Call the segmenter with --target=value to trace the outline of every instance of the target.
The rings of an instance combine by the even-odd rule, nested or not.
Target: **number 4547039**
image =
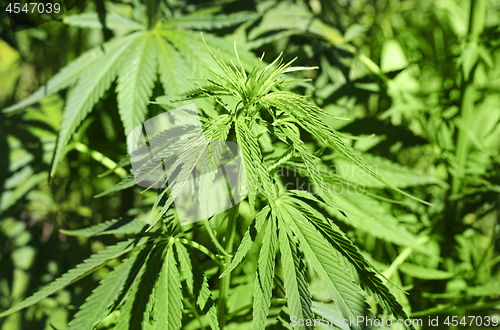
[[[490,316],[465,316],[459,320],[457,316],[449,316],[445,319],[444,324],[450,326],[458,326],[459,324],[463,326],[474,326],[472,325],[479,326],[496,326],[499,324],[499,320],[497,316],[490,317]]]
[[[22,3],[9,3],[6,9],[7,12],[16,14],[21,12],[28,13],[40,13],[38,14],[47,13],[59,13],[61,9],[60,3],[51,4],[53,3],[25,3],[23,6]]]

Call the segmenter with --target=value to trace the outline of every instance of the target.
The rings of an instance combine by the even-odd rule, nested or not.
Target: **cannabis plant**
[[[0,329],[80,329],[144,328],[233,329],[312,327],[301,319],[345,320],[349,313],[391,320],[403,318],[398,306],[414,321],[425,320],[421,328],[454,329],[453,323],[494,325],[500,309],[499,205],[500,183],[500,11],[495,0],[347,1],[315,0],[195,1],[159,0],[84,1],[62,19],[10,36],[7,20],[0,23],[0,108],[11,107],[0,116],[0,312],[35,304],[0,319]],[[144,138],[154,155],[136,154],[127,136],[157,116],[165,117],[195,107],[196,126],[186,123]],[[230,206],[226,211],[190,222],[188,212],[196,199],[209,209]],[[237,196],[228,169],[232,159],[239,161],[238,182],[249,191]],[[431,204],[427,205],[393,189],[379,178]],[[93,254],[91,258],[49,286],[45,286]],[[205,49],[200,30],[221,65]],[[282,57],[296,66],[320,68],[294,69],[281,62]],[[26,96],[50,77],[49,82],[30,97]],[[344,325],[319,326],[315,328],[346,329]],[[54,76],[55,70],[70,60],[70,65]],[[230,41],[237,40],[238,57]],[[282,52],[278,60],[266,70],[266,66]],[[52,162],[56,148],[61,156]],[[134,159],[145,163],[137,169]],[[21,302],[44,286],[38,294]]]
[[[205,315],[206,321],[212,329],[222,329],[232,320],[228,316],[232,274],[244,260],[258,236],[262,238],[253,287],[253,329],[265,329],[276,289],[282,290],[286,298],[286,307],[282,312],[292,319],[315,319],[307,275],[315,271],[344,319],[355,320],[374,317],[367,302],[367,296],[398,319],[407,319],[406,313],[386,285],[386,280],[333,221],[317,210],[322,207],[338,208],[337,200],[318,170],[319,156],[326,148],[341,154],[378,180],[384,180],[360,159],[343,141],[338,133],[327,125],[322,118],[329,115],[304,97],[286,90],[288,86],[304,79],[287,79],[283,74],[314,69],[309,67],[292,67],[293,60],[285,64],[281,55],[268,65],[263,65],[263,55],[251,71],[246,71],[235,48],[235,58],[228,65],[221,56],[214,55],[207,47],[218,68],[207,67],[216,78],[211,78],[176,99],[162,97],[157,101],[169,107],[175,102],[211,98],[215,103],[216,115],[201,113],[205,143],[189,143],[180,155],[179,160],[166,171],[172,173],[178,166],[176,179],[170,181],[158,194],[150,216],[146,218],[111,220],[86,229],[62,232],[68,235],[88,237],[110,234],[123,234],[132,238],[100,251],[23,302],[0,314],[1,318],[32,305],[93,272],[114,258],[126,257],[94,290],[69,324],[69,329],[87,329],[114,324],[113,329],[179,329],[200,313]],[[239,242],[235,239],[236,226],[240,219],[239,204],[216,217],[227,219],[226,227],[218,227],[215,231],[224,231],[224,241],[220,243],[210,221],[184,229],[172,205],[205,150],[211,154],[202,170],[206,174],[217,168],[222,160],[216,142],[232,139],[241,147],[248,186],[248,206],[253,219]],[[300,173],[315,190],[286,189],[285,179],[280,171],[291,168]],[[207,256],[217,267],[220,281],[210,287],[202,263]],[[192,239],[192,234],[204,228],[213,240],[215,252]],[[136,42],[147,45],[158,37],[152,35],[127,39],[117,43],[123,45]],[[132,186],[135,179],[132,175],[103,195]],[[313,150],[302,140],[307,134],[324,146],[319,150]],[[265,154],[263,147],[266,140],[275,145],[274,152]],[[210,177],[200,183],[200,190],[207,189],[212,183]],[[157,159],[152,159],[143,166],[149,171]],[[278,250],[282,271],[276,268]],[[314,329],[309,322],[297,328]],[[365,328],[361,323],[352,325],[353,329]],[[184,310],[194,311],[185,315]]]
[[[131,130],[145,120],[148,110],[148,103],[153,93],[154,85],[158,78],[166,94],[175,95],[190,87],[189,79],[194,72],[199,76],[204,74],[200,69],[199,63],[207,60],[197,50],[203,46],[196,32],[188,29],[201,29],[208,30],[235,25],[256,15],[243,12],[231,15],[208,15],[201,13],[186,16],[172,17],[168,20],[159,20],[155,1],[149,1],[147,6],[138,6],[134,11],[137,17],[133,19],[115,14],[105,15],[105,19],[101,19],[98,13],[86,13],[65,17],[64,22],[72,26],[88,28],[107,28],[126,32],[96,47],[85,52],[55,75],[43,86],[26,99],[3,110],[8,113],[24,108],[39,101],[43,98],[75,84],[66,103],[50,173],[53,175],[56,167],[63,156],[72,136],[99,100],[117,79],[116,88],[119,112],[125,134],[129,134]],[[223,39],[209,34],[205,36],[208,43],[218,47],[227,54],[228,50]],[[253,57],[249,52],[245,52],[242,58],[247,64]]]

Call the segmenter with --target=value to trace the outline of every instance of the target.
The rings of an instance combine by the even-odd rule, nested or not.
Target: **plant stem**
[[[217,257],[204,246],[194,241],[183,238],[178,238],[177,240],[181,243],[192,247],[197,249],[209,257],[215,262],[219,265],[223,266],[221,262],[217,259]]]
[[[480,35],[484,28],[485,11],[486,5],[486,0],[471,0],[471,8],[468,39],[470,44],[477,44]],[[467,155],[467,149],[469,140],[467,132],[460,130],[458,136],[456,155],[459,168],[458,175],[453,178],[452,191],[453,194],[458,193],[461,185],[461,179],[466,165]],[[461,107],[461,116],[464,122],[468,123],[474,108],[475,90],[473,82],[473,69],[469,77],[469,80],[463,80],[464,90]]]
[[[122,168],[116,168],[117,164],[112,160],[105,156],[101,153],[95,150],[89,148],[81,142],[76,142],[71,145],[68,149],[73,148],[80,152],[85,154],[89,154],[92,158],[100,163],[107,168],[111,170],[123,179],[127,177],[128,173]]]
[[[160,11],[160,0],[147,0],[146,5],[147,14],[148,20],[148,28],[151,29],[156,25]]]
[[[458,168],[453,175],[451,185],[451,195],[457,194],[461,191],[466,166],[469,142],[469,137],[466,131],[459,129],[457,139],[456,157]],[[471,44],[477,44],[479,37],[483,31],[484,27],[485,12],[486,6],[486,0],[471,0],[470,18],[468,36],[468,42]],[[461,103],[460,114],[461,118],[464,123],[469,123],[473,114],[476,91],[473,82],[475,67],[471,71],[468,79],[462,78],[462,90],[463,90]],[[461,204],[458,200],[448,202],[448,211],[446,215],[446,225],[445,232],[454,236],[456,226],[459,221],[461,216],[460,212]],[[444,257],[448,256],[451,248],[454,244],[450,244],[444,250]]]
[[[225,325],[228,310],[227,301],[230,287],[231,275],[229,272],[225,277],[221,278],[220,283],[219,293],[218,310],[217,315],[220,329],[223,330]],[[225,251],[230,254],[232,253],[235,229],[236,227],[236,222],[238,215],[239,203],[231,209],[229,216],[228,224],[225,235]],[[225,256],[225,262],[221,274],[228,269],[231,263],[232,259],[232,255]]]

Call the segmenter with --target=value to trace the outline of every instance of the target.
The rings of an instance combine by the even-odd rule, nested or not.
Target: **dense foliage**
[[[12,35],[3,13],[0,44],[1,102],[0,159],[0,326],[4,329],[309,329],[376,329],[366,319],[393,320],[394,329],[465,328],[494,324],[500,316],[500,256],[498,247],[500,206],[500,4],[494,0],[382,1],[230,1],[125,1],[84,2],[62,18]],[[178,162],[166,171],[177,174],[162,190],[137,186],[126,147],[131,144],[129,133],[148,118],[194,102],[203,126],[202,142],[183,145]],[[199,199],[207,202],[214,175],[209,175],[223,163],[220,141],[235,141],[241,150],[248,187],[248,198],[226,211],[199,222],[182,226],[174,201],[197,166],[205,174],[199,184]],[[144,165],[148,172],[163,164],[161,153]],[[342,320],[366,320],[342,324]],[[396,320],[408,321],[401,327]]]

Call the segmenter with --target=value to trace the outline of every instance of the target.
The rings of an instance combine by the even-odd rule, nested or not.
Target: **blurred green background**
[[[200,1],[160,1],[159,19],[168,23],[170,19],[202,15],[199,24],[178,25],[179,30],[209,31],[232,47],[233,41],[260,57],[263,52],[268,60],[283,52],[286,61],[298,56],[294,65],[320,67],[305,74],[313,80],[295,88],[329,113],[346,120],[328,119],[330,125],[341,132],[346,141],[358,151],[369,164],[376,164],[391,183],[433,204],[428,206],[417,203],[376,184],[367,185],[375,195],[361,197],[353,202],[360,210],[359,228],[342,223],[342,228],[374,264],[394,283],[410,293],[394,292],[410,316],[421,318],[471,315],[500,316],[500,246],[499,242],[500,190],[500,1],[420,0]],[[101,198],[93,198],[119,182],[125,172],[117,171],[101,176],[127,155],[126,138],[120,119],[114,82],[84,121],[71,141],[66,155],[49,181],[49,172],[66,98],[72,90],[64,89],[22,110],[0,113],[0,311],[6,310],[73,267],[91,254],[121,239],[117,237],[83,239],[65,236],[58,229],[77,229],[122,216],[139,216],[147,213],[156,195],[152,192],[142,193],[138,186]],[[99,0],[83,2],[60,19],[13,34],[4,10],[0,14],[0,108],[5,108],[25,99],[84,51],[129,31],[83,24],[65,24],[65,17],[88,12],[115,14],[135,20],[145,7],[140,1]],[[118,261],[36,305],[0,320],[1,330],[32,329],[63,329],[91,291]],[[374,214],[380,214],[382,221],[393,221],[418,237],[427,254],[403,247],[373,228],[361,225]],[[188,78],[201,76],[199,64],[187,63]],[[152,100],[166,92],[158,81],[154,87]],[[225,24],[213,23],[209,17],[228,16]],[[242,277],[255,271],[255,266],[248,266],[242,272]],[[150,105],[150,116],[162,110],[156,105]],[[325,163],[342,161],[324,154]],[[243,284],[235,294],[245,295],[248,290]]]

